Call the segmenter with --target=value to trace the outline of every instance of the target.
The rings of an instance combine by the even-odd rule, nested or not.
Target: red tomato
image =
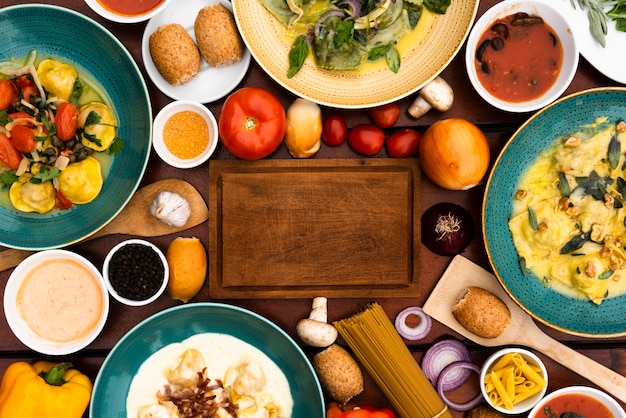
[[[11,134],[10,140],[14,144],[15,148],[24,153],[29,153],[33,151],[38,143],[34,139],[35,134],[34,134],[33,130],[23,125],[15,125],[10,132]]]
[[[371,418],[373,413],[364,409],[357,409],[353,410],[344,412],[341,416],[341,418]]]
[[[393,157],[400,158],[407,157],[414,154],[418,151],[421,135],[417,130],[406,128],[405,129],[401,129],[393,133],[387,138],[385,143],[388,154]]]
[[[239,158],[253,160],[264,158],[276,150],[280,145],[285,135],[287,126],[285,109],[275,95],[266,89],[257,87],[246,87],[236,91],[229,96],[224,103],[219,118],[219,131],[222,142],[228,151]]]
[[[64,196],[60,190],[56,189],[55,190],[56,197],[55,202],[55,207],[58,209],[64,210],[65,209],[69,209],[73,205],[71,201]]]
[[[31,96],[39,96],[39,91],[36,86],[32,85],[27,86],[23,87],[20,89],[21,95],[25,100],[30,100]]]
[[[0,81],[0,110],[5,110],[9,108],[11,104],[17,101],[17,93],[15,85],[9,80],[4,79]]]
[[[389,103],[384,105],[368,109],[368,114],[369,116],[375,124],[383,128],[389,128],[393,126],[399,118],[400,110],[399,106],[395,103]]]
[[[78,120],[79,114],[75,105],[70,102],[64,102],[59,105],[55,118],[55,125],[58,138],[64,141],[68,141],[74,137],[78,127]]]
[[[31,78],[26,75],[20,75],[22,76],[18,76],[15,80],[15,84],[20,88],[22,88],[28,86],[33,85],[33,82]]]
[[[338,146],[344,143],[347,137],[348,133],[348,128],[346,123],[342,116],[334,114],[329,116],[324,120],[322,134],[322,138],[325,144],[332,146]]]
[[[385,135],[381,128],[370,124],[360,124],[349,130],[348,137],[348,145],[356,152],[364,155],[371,156],[376,155],[382,148],[384,143]]]
[[[10,140],[4,133],[0,133],[0,160],[4,165],[13,170],[18,170],[22,157],[21,153],[17,150]]]

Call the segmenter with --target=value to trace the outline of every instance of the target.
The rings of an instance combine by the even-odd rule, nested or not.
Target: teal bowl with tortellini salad
[[[103,26],[78,12],[59,6],[27,4],[0,8],[0,30],[4,42],[0,50],[0,182],[0,245],[20,249],[36,250],[64,247],[90,236],[112,220],[126,205],[136,190],[145,171],[151,146],[152,114],[147,87],[133,58],[123,45]]]
[[[525,310],[541,323],[568,334],[600,338],[626,335],[626,199],[626,88],[615,87],[592,89],[572,94],[559,100],[533,115],[513,134],[496,161],[486,185],[483,207],[483,231],[488,257],[497,277],[509,295]]]

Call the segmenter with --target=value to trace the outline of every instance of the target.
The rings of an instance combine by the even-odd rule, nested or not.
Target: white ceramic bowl
[[[543,400],[534,407],[529,414],[527,418],[544,418],[543,410],[544,406],[551,400],[565,394],[580,394],[589,396],[601,402],[611,413],[614,418],[626,418],[626,413],[619,403],[606,393],[594,388],[583,386],[570,386],[552,392],[543,398]]]
[[[109,311],[109,299],[103,278],[98,269],[90,262],[82,256],[67,250],[54,249],[37,252],[23,260],[12,272],[7,282],[4,295],[4,312],[9,326],[18,339],[28,347],[40,353],[51,355],[64,355],[74,353],[89,345],[101,332],[107,319]],[[86,271],[85,277],[91,276],[95,285],[92,289],[96,303],[100,304],[100,313],[95,312],[95,324],[83,330],[81,336],[67,341],[56,341],[48,336],[43,336],[35,331],[20,309],[21,297],[29,298],[19,293],[27,278],[36,276],[33,272],[49,262],[57,262],[70,263],[80,270]],[[41,310],[39,317],[44,317],[58,321],[46,330],[52,330],[58,323],[59,317],[54,316],[55,304],[61,309],[61,305],[65,306],[66,313],[68,303],[76,307],[76,314],[69,316],[68,320],[84,317],[85,307],[84,291],[70,300],[70,295],[64,292],[67,298],[52,295],[59,288],[46,289],[38,285],[44,295],[35,298],[47,307],[51,307],[50,311]],[[52,280],[47,271],[45,279],[48,283],[68,281],[68,277]],[[67,270],[57,268],[54,272]],[[29,312],[37,312],[30,308]],[[72,278],[77,278],[75,273]],[[89,306],[98,306],[94,304]]]
[[[577,70],[579,59],[579,50],[574,37],[574,29],[570,27],[566,19],[550,6],[541,1],[525,0],[505,0],[497,4],[485,12],[474,25],[467,40],[465,60],[467,72],[472,85],[480,96],[491,105],[502,110],[515,113],[531,112],[539,109],[551,103],[561,96],[570,84]],[[541,96],[535,99],[523,102],[507,102],[492,95],[483,85],[478,78],[475,62],[476,51],[478,47],[478,42],[484,32],[490,28],[494,21],[518,12],[524,12],[530,15],[539,16],[553,29],[560,40],[563,50],[563,60],[561,70],[554,84]]]
[[[521,348],[512,347],[502,349],[491,355],[484,363],[481,368],[480,381],[481,392],[485,400],[491,407],[504,414],[512,414],[514,415],[523,413],[531,409],[542,399],[546,392],[548,381],[548,374],[545,366],[541,360],[532,352]],[[541,369],[541,375],[545,380],[546,385],[542,390],[534,395],[513,405],[513,409],[511,410],[501,406],[494,405],[487,392],[484,384],[486,375],[498,361],[505,355],[511,353],[519,353],[526,362]]]
[[[143,13],[135,15],[126,15],[115,13],[105,7],[97,0],[85,0],[85,3],[95,12],[99,15],[111,21],[119,23],[135,23],[147,20],[158,14],[166,8],[173,0],[163,0],[155,7]]]
[[[217,121],[212,113],[207,107],[200,103],[192,101],[181,100],[168,103],[157,115],[154,121],[153,128],[153,147],[161,159],[168,164],[174,167],[181,168],[192,168],[202,164],[208,160],[214,152],[217,146],[219,134]],[[164,142],[163,133],[165,125],[169,118],[178,113],[186,111],[191,111],[196,113],[203,117],[208,127],[209,141],[206,148],[198,155],[191,159],[182,159],[174,155],[167,147]]]
[[[164,292],[168,284],[169,272],[168,264],[165,256],[161,250],[153,244],[145,240],[139,239],[129,239],[118,244],[109,251],[104,261],[103,268],[103,274],[106,287],[113,298],[122,303],[129,306],[144,306],[158,299]],[[137,244],[146,246],[153,250],[157,255],[163,265],[164,271],[164,275],[162,283],[156,293],[146,299],[140,300],[129,299],[120,295],[111,283],[109,273],[111,260],[114,254],[123,247],[130,244]]]

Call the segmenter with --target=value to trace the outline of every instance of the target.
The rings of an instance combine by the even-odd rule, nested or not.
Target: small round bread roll
[[[208,64],[214,67],[222,67],[232,65],[237,63],[242,59],[243,53],[243,45],[232,14],[225,6],[219,2],[205,7],[200,10],[195,20],[194,27],[194,33],[201,55]]]
[[[464,328],[480,337],[489,339],[499,337],[510,324],[511,313],[505,303],[494,294],[486,290],[479,287],[469,287],[462,292],[457,302],[452,309],[452,313],[454,317]]]
[[[200,55],[197,47],[192,38],[182,26],[178,24],[173,23],[166,24],[156,29],[149,37],[149,48],[152,59],[158,71],[168,83],[175,85],[182,84],[190,80],[197,75],[200,69]]]
[[[313,359],[313,365],[322,385],[333,399],[343,404],[347,403],[351,399],[363,391],[363,377],[359,366],[349,353],[343,348],[337,344],[333,344],[323,351],[315,355]]]

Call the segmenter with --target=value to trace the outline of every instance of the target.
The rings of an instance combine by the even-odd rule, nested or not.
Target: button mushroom
[[[422,88],[418,95],[408,109],[408,113],[415,119],[419,118],[433,108],[442,112],[444,112],[450,109],[454,100],[454,95],[451,87],[442,77],[436,77]]]
[[[327,299],[324,297],[315,297],[312,303],[312,308],[308,318],[303,319],[298,322],[296,326],[296,331],[301,340],[306,344],[315,347],[328,347],[337,339],[338,333],[335,327],[327,322]]]

